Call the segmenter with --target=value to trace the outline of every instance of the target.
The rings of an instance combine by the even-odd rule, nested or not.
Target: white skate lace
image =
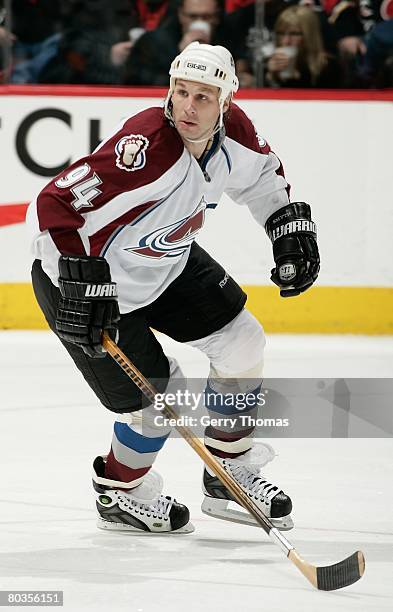
[[[265,476],[260,472],[261,468],[274,459],[276,454],[273,448],[268,444],[261,443],[255,446],[244,455],[236,459],[225,460],[235,479],[242,485],[256,498],[271,501],[275,495],[281,491],[277,486],[269,482]]]
[[[136,508],[141,512],[149,516],[153,515],[153,517],[162,518],[168,515],[172,504],[174,500],[170,497],[166,497],[161,494],[156,501],[152,504],[143,504],[134,500],[129,500],[132,506]]]
[[[229,465],[230,469],[234,477],[239,484],[243,485],[245,489],[255,497],[257,497],[263,500],[267,500],[271,501],[276,494],[280,491],[278,487],[268,481],[264,475],[259,472],[256,468],[251,468],[241,465]]]
[[[165,516],[163,515],[169,514],[169,513],[173,500],[171,497],[165,497],[161,495],[159,498],[155,507],[155,511],[159,514]]]

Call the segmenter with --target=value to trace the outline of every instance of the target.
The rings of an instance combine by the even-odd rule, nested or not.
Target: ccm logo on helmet
[[[86,286],[85,297],[97,298],[98,297],[117,297],[116,284],[112,283],[113,284],[108,284],[98,285],[94,284]]]
[[[187,62],[186,67],[191,68],[198,69],[196,70],[206,71],[207,67],[206,65],[198,64],[191,62]]]

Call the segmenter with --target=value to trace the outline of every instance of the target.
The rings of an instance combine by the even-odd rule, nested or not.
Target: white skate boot
[[[95,459],[93,466],[93,484],[96,494],[96,505],[98,513],[97,525],[100,529],[113,530],[134,533],[190,533],[194,531],[194,527],[189,521],[189,509],[184,505],[180,504],[173,498],[161,494],[163,481],[161,476],[151,469],[146,475],[142,483],[133,489],[127,491],[116,489],[115,482],[104,477],[105,469],[105,457],[100,456]]]
[[[293,523],[290,513],[292,509],[291,499],[278,487],[270,482],[260,471],[262,467],[274,459],[275,453],[272,447],[267,444],[257,444],[245,454],[235,459],[223,459],[216,457],[223,467],[237,482],[275,527],[283,531],[293,529]],[[203,487],[204,499],[201,509],[206,514],[222,519],[254,526],[259,526],[254,518],[245,510],[239,511],[240,507],[227,489],[209,469],[205,467],[203,478]]]

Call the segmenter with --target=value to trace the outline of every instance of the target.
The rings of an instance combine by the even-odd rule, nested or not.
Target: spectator
[[[228,44],[231,49],[235,62],[237,75],[239,79],[240,87],[244,88],[256,86],[255,77],[253,73],[254,55],[256,51],[259,56],[260,46],[268,41],[273,30],[275,22],[279,14],[289,4],[284,0],[265,0],[264,11],[264,23],[263,32],[258,32],[255,29],[256,13],[255,0],[250,1],[246,0],[226,0],[226,8],[227,14],[225,20],[226,30],[228,38]],[[252,50],[254,37],[253,32],[258,33],[255,42],[255,51]]]
[[[132,14],[130,0],[112,0],[111,4],[105,0],[68,0],[64,6],[64,32],[57,54],[40,74],[40,82],[51,83],[94,84],[119,84],[122,79],[122,70],[133,43],[129,40],[129,29],[132,24]]]
[[[392,0],[331,0],[331,8],[329,14],[329,20],[337,39],[337,45],[344,75],[345,86],[349,87],[370,86],[392,86],[391,76],[393,57],[393,4]]]
[[[329,20],[332,8],[339,0],[286,0],[286,8],[290,5],[306,6],[314,11],[318,17],[320,24],[322,37],[325,50],[335,56],[337,52],[337,38],[333,28]],[[357,0],[348,0],[348,2],[355,1]]]
[[[8,80],[10,69],[10,61],[11,47],[15,40],[15,36],[10,32],[6,29],[6,10],[3,4],[0,0],[0,85]]]
[[[316,14],[311,8],[303,6],[293,6],[284,10],[279,16],[275,25],[276,48],[267,63],[266,81],[269,85],[275,87],[297,87],[301,88],[316,87],[328,88],[333,87],[338,87],[340,83],[338,67],[333,57],[327,54],[323,45],[319,20]]]
[[[40,81],[48,83],[97,84],[122,84],[124,66],[138,37],[146,30],[151,30],[167,21],[174,12],[170,0],[114,0],[110,3],[105,0],[68,0],[65,4],[66,27],[57,55],[40,75]]]
[[[12,33],[7,33],[7,43],[13,43],[12,56],[12,65],[10,77],[10,81],[17,84],[36,83],[39,73],[51,58],[56,54],[60,38],[61,20],[60,0],[13,0],[11,4],[12,18]],[[4,38],[4,31],[1,27],[0,40]]]
[[[146,31],[150,31],[154,30],[158,27],[163,25],[168,18],[173,17],[175,13],[173,0],[135,0],[132,3],[131,10],[132,28],[141,28]]]
[[[365,39],[366,45],[366,52],[362,58],[358,70],[359,77],[362,81],[364,86],[382,88],[389,87],[393,87],[393,19],[376,23]]]
[[[300,5],[307,6],[313,10],[318,18],[325,50],[333,56],[336,52],[336,42],[332,28],[328,21],[325,9],[329,2],[338,0],[264,0],[264,25],[263,32],[259,32],[259,36],[254,40],[253,30],[255,27],[256,13],[255,0],[226,0],[226,9],[229,13],[226,18],[226,28],[228,32],[229,39],[236,65],[236,69],[241,87],[254,87],[256,79],[253,73],[255,54],[259,56],[263,47],[263,57],[268,57],[268,50],[271,45],[274,34],[274,27],[277,19],[281,12],[290,6]],[[254,30],[257,34],[259,30]]]
[[[190,43],[194,41],[212,44],[225,44],[225,35],[223,23],[223,9],[219,0],[181,0],[178,7],[177,14],[164,25],[151,32],[147,32],[136,42],[126,68],[125,83],[135,85],[166,85],[168,71],[172,60]]]
[[[131,20],[129,32],[129,38],[132,44],[121,42],[114,45],[111,50],[112,62],[116,65],[121,65],[125,63],[128,58],[135,43],[146,31],[153,31],[158,27],[163,25],[175,15],[173,3],[169,0],[136,0],[131,7]]]

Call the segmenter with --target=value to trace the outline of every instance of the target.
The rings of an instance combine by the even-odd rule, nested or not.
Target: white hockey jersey
[[[286,182],[281,164],[266,142],[259,138],[252,123],[241,109],[233,103],[225,123],[225,132],[216,135],[209,151],[198,161],[185,147],[177,131],[165,117],[161,107],[149,108],[127,119],[121,129],[104,141],[92,154],[78,160],[51,181],[31,204],[28,211],[27,221],[32,237],[33,258],[41,260],[43,269],[57,287],[58,283],[58,260],[60,255],[84,255],[105,256],[110,266],[112,278],[118,285],[119,305],[121,313],[129,312],[153,302],[184,269],[191,245],[224,192],[239,204],[248,206],[257,222],[262,226],[271,214],[288,203],[289,186]]]

